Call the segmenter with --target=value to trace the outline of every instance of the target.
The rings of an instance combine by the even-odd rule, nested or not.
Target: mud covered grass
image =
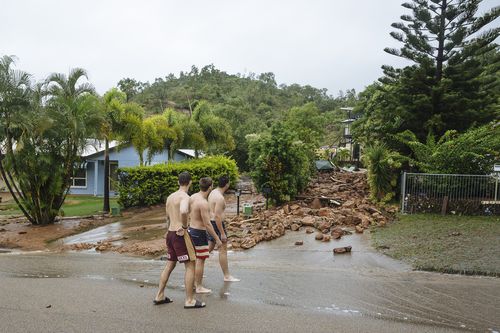
[[[88,196],[68,195],[62,208],[65,216],[83,216],[92,215],[97,213],[102,210],[103,206],[103,198],[101,197]],[[14,200],[11,199],[6,202],[0,203],[0,215],[22,215],[22,212],[18,208]],[[118,206],[116,198],[111,198],[110,203],[111,207]]]
[[[486,275],[500,277],[500,221],[500,217],[445,216],[417,214],[418,215],[400,215],[398,219],[384,227],[372,229],[372,240],[375,248],[390,256],[404,261],[412,265],[415,269],[420,270],[473,275]]]

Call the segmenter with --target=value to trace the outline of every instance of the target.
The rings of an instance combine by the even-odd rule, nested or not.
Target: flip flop
[[[156,301],[158,300],[153,300],[153,304],[155,305],[159,305],[164,304],[172,303],[173,301],[167,297],[166,296],[164,300]]]
[[[184,308],[187,309],[192,309],[203,308],[207,305],[206,304],[201,302],[202,301],[196,300],[195,304],[191,306],[186,306],[185,304]]]

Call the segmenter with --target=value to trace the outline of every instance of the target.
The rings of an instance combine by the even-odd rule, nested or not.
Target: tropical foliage
[[[0,171],[14,199],[25,216],[32,224],[43,225],[53,223],[65,199],[71,184],[73,173],[80,163],[80,153],[86,145],[88,137],[95,137],[102,119],[98,110],[96,97],[92,96],[93,87],[85,81],[86,73],[83,69],[72,69],[68,75],[60,74],[52,74],[43,82],[35,84],[28,73],[14,68],[14,61],[12,57],[4,56],[0,61],[0,141],[2,146],[0,150]]]
[[[256,186],[260,191],[265,186],[271,189],[270,198],[277,203],[281,203],[292,199],[299,193],[305,189],[312,174],[312,159],[314,155],[314,151],[312,147],[299,140],[296,134],[281,123],[276,123],[271,127],[270,131],[257,135],[252,135],[248,136],[250,151],[250,155],[249,162],[252,169],[252,177]]]
[[[431,173],[466,174],[491,174],[494,162],[500,160],[500,125],[493,123],[481,127],[472,129],[462,134],[451,130],[447,132],[437,141],[434,136],[429,135],[425,143],[420,142],[416,136],[410,131],[404,132],[398,135],[398,139],[409,147],[413,153],[412,163],[424,172]]]
[[[370,196],[373,201],[380,202],[386,202],[391,200],[394,196],[394,188],[397,182],[397,171],[401,166],[401,157],[400,155],[389,150],[385,144],[381,143],[375,143],[366,147],[365,149],[363,158],[368,170],[368,182],[370,189]]]

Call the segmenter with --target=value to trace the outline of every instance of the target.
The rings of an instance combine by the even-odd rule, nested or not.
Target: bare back
[[[182,217],[183,214],[189,214],[189,202],[190,198],[188,194],[181,190],[179,190],[169,195],[166,201],[166,211],[167,217],[170,221],[169,230],[172,231],[176,231],[182,228],[183,224]]]
[[[219,190],[218,188],[211,192],[208,198],[208,200],[210,211],[210,218],[212,221],[216,221],[216,217],[218,214],[223,222],[224,218],[224,212],[226,205],[225,200],[223,195]]]
[[[207,199],[199,192],[194,194],[190,197],[190,227],[197,229],[206,230],[205,224],[204,220],[208,220],[209,218],[208,213],[209,215],[209,209]]]

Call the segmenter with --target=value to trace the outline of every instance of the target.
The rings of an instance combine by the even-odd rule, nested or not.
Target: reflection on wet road
[[[212,256],[207,263],[205,284],[215,292],[211,295],[201,297],[209,301],[214,298],[232,302],[263,303],[272,305],[299,308],[345,316],[362,316],[479,331],[500,331],[500,279],[487,277],[473,277],[446,275],[411,271],[409,267],[375,252],[370,248],[364,235],[345,236],[340,242],[320,243],[314,240],[314,236],[296,232],[271,242],[263,243],[248,251],[230,253],[230,264],[234,275],[241,278],[243,282],[231,284],[223,282],[216,255]],[[135,284],[156,285],[165,262],[110,254],[86,253],[2,253],[0,257],[0,276],[35,278],[58,278],[73,277],[85,279],[103,279]],[[183,289],[183,268],[178,268],[173,273],[169,287],[179,291]],[[331,251],[334,246],[353,245],[353,253],[333,256]],[[295,240],[304,240],[304,246],[294,246]]]

